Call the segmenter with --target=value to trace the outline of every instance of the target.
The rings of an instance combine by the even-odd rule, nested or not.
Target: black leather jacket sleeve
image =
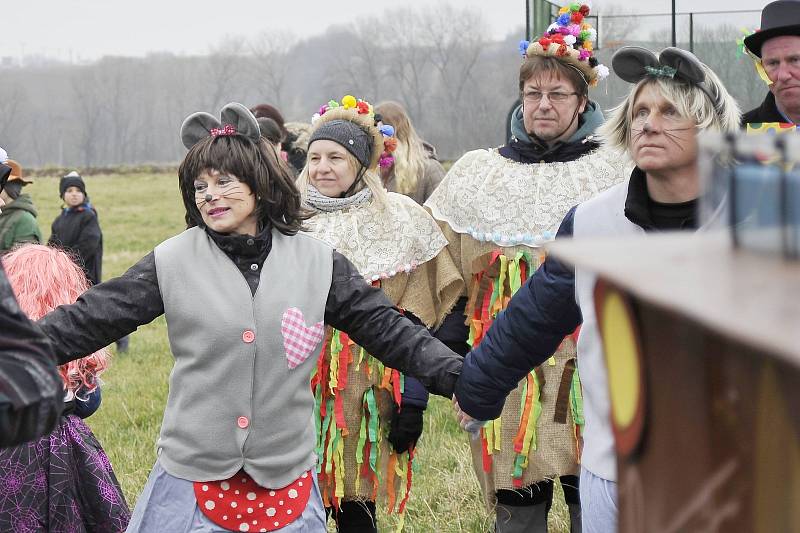
[[[94,352],[135,331],[140,326],[148,323],[164,313],[163,302],[158,285],[154,255],[152,251],[120,276],[91,287],[72,304],[59,306],[41,319],[38,323],[53,345],[58,362],[62,364]]]
[[[56,367],[51,347],[44,335],[20,310],[4,272],[0,264],[0,447],[14,445],[37,438],[51,431],[62,412],[64,394],[63,383]]]
[[[462,358],[431,336],[426,327],[415,325],[402,315],[381,290],[368,284],[348,259],[334,251],[332,283],[326,306],[325,322],[335,328],[345,332],[358,344],[385,364],[418,379],[428,391],[449,398],[453,395],[455,383],[462,367]]]

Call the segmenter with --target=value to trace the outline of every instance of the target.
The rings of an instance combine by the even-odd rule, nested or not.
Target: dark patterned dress
[[[35,441],[11,448],[0,449],[0,532],[29,533],[51,532],[55,533],[120,532],[125,530],[130,518],[130,511],[107,456],[92,432],[80,417],[71,414],[62,416],[54,432]]]

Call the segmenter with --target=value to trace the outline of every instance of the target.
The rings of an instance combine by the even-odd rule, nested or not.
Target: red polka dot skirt
[[[239,532],[258,532],[273,531],[284,527],[300,517],[306,508],[313,483],[310,470],[306,472],[296,480],[282,489],[270,489],[259,486],[245,471],[241,471],[230,479],[221,481],[194,482],[194,490],[199,508],[214,523],[229,530]]]

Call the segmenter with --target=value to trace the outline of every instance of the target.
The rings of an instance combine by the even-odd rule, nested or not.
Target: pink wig
[[[22,310],[33,320],[37,320],[58,306],[73,303],[90,286],[83,272],[64,251],[37,244],[27,244],[15,248],[2,257],[2,263],[11,286]],[[94,353],[59,367],[66,390],[74,393],[81,389],[90,392],[97,387],[97,377],[107,368],[109,360],[108,353],[104,348]]]

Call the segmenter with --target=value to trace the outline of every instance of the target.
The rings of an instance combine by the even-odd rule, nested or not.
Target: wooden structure
[[[613,425],[618,452],[619,532],[800,532],[800,263],[732,248],[727,233],[713,234],[665,234],[625,240],[564,241],[552,244],[551,252],[562,259],[599,274],[594,300],[606,352]]]

